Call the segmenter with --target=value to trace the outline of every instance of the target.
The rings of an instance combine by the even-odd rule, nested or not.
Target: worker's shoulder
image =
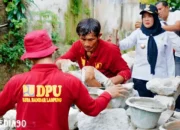
[[[180,10],[175,10],[177,11],[171,12],[172,13],[176,15],[180,14]]]
[[[19,81],[25,79],[29,74],[29,72],[25,72],[23,73],[17,74],[11,77],[9,81],[14,82],[15,81]]]
[[[73,41],[72,45],[77,45],[75,46],[82,45],[80,41],[81,40],[78,40],[74,42]]]
[[[179,20],[180,20],[180,10],[177,10],[173,12],[169,12],[168,18],[168,22],[170,20],[176,20],[174,21]]]

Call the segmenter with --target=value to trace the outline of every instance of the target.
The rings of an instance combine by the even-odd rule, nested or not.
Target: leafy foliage
[[[169,6],[173,11],[176,10],[180,10],[180,0],[163,0],[166,1],[167,1],[169,5]],[[162,0],[139,0],[140,3],[145,4],[154,4],[159,1],[163,1]]]
[[[61,41],[59,29],[60,28],[60,24],[61,24],[57,15],[51,11],[47,10],[43,10],[45,11],[33,12],[32,11],[33,16],[37,16],[38,17],[35,17],[39,19],[35,22],[35,25],[33,21],[33,23],[29,23],[33,25],[33,29],[37,30],[38,29],[42,29],[45,27],[43,27],[45,23],[49,23],[51,25],[52,29],[51,37],[53,42],[54,43],[56,44],[60,42]]]
[[[152,4],[158,1],[156,0],[139,0],[140,3],[145,4]]]
[[[70,0],[71,10],[71,12],[74,16],[78,16],[80,13],[82,6],[81,8],[82,2],[82,0]]]
[[[71,45],[74,41],[78,39],[78,37],[76,33],[76,26],[80,19],[90,17],[90,11],[88,7],[89,6],[84,3],[83,4],[83,0],[70,0],[68,7],[68,9],[66,13],[65,14],[65,20],[66,32],[66,36],[65,40],[66,44]]]
[[[169,6],[170,7],[171,7],[173,11],[176,10],[180,10],[180,0],[165,0],[168,2]]]
[[[1,41],[0,48],[0,63],[3,64],[10,66],[10,69],[17,66],[18,63],[23,63],[21,62],[19,57],[23,54],[24,47],[23,46],[23,40],[24,36],[26,33],[26,26],[27,20],[25,14],[28,4],[29,4],[34,1],[32,0],[4,0],[4,2],[6,5],[6,10],[8,22],[9,27],[8,28],[9,32],[8,33],[4,35],[4,39],[5,40]],[[26,60],[25,64],[28,65],[30,64]]]

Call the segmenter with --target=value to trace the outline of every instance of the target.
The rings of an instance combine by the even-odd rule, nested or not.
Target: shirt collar
[[[31,71],[35,71],[33,70],[37,71],[35,70],[42,71],[47,71],[53,69],[57,69],[59,68],[55,65],[57,64],[36,64],[32,66]]]

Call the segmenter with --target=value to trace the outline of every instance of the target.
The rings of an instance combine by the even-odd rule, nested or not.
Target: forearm
[[[91,105],[92,109],[86,113],[87,114],[91,116],[97,116],[101,111],[105,109],[112,98],[110,94],[109,93],[105,91],[106,92],[104,92],[95,100],[94,105],[92,104],[91,103],[92,107]]]
[[[168,25],[162,26],[163,29],[167,31],[180,31],[180,21],[178,21],[173,25]]]
[[[98,99],[93,99],[92,96],[91,98],[87,92],[80,92],[79,97],[78,95],[79,101],[78,99],[76,103],[75,103],[81,111],[83,111],[86,115],[93,116],[97,116],[102,110],[106,108],[108,104],[112,97],[111,96],[108,92],[104,91],[106,92],[104,92],[98,97],[96,98]]]
[[[120,84],[124,82],[124,78],[120,75],[117,75],[115,76],[111,78],[110,78],[113,84]]]
[[[87,80],[85,81],[86,85],[90,86],[91,87],[101,87],[101,83],[100,83],[95,79],[90,79],[92,80]]]

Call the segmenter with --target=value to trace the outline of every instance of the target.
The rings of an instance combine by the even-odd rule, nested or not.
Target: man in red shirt
[[[128,67],[126,62],[122,59],[121,54],[119,48],[115,45],[104,40],[100,39],[101,35],[100,31],[101,27],[99,21],[90,17],[79,22],[77,26],[76,31],[79,36],[80,40],[76,41],[72,46],[69,51],[59,58],[56,62],[56,63],[60,68],[61,60],[62,59],[69,59],[74,62],[77,61],[81,69],[85,66],[92,66],[96,69],[100,71],[102,73],[112,81],[112,83],[117,84],[122,83],[126,81],[131,78],[131,73],[129,67]],[[95,80],[94,79],[91,74],[93,70],[92,71],[90,70],[87,75],[91,76],[89,81],[85,83],[90,86],[100,86],[102,85],[97,83],[93,83],[91,79]]]
[[[13,108],[17,102],[17,115],[16,119],[18,124],[17,123],[16,130],[68,130],[68,113],[71,105],[76,104],[80,110],[81,110],[86,114],[91,116],[95,116],[99,114],[107,105],[111,99],[119,96],[123,96],[127,93],[126,89],[117,85],[109,87],[96,99],[92,99],[89,94],[85,86],[75,77],[69,74],[61,72],[54,63],[52,59],[52,55],[57,48],[57,47],[53,45],[51,40],[45,30],[37,30],[27,34],[24,39],[24,43],[26,51],[21,58],[22,60],[26,59],[30,59],[33,63],[32,69],[28,72],[20,74],[14,76],[8,81],[3,90],[0,94],[0,116],[4,115],[8,110]]]

